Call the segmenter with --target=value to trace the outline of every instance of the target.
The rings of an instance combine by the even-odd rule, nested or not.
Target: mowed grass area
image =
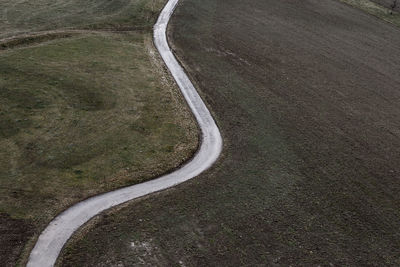
[[[176,168],[193,155],[197,148],[198,136],[197,126],[178,88],[164,67],[162,61],[153,45],[151,27],[165,1],[89,1],[83,4],[79,1],[1,1],[3,19],[6,13],[9,24],[6,29],[0,22],[0,37],[17,33],[18,45],[0,51],[0,266],[14,266],[18,260],[23,264],[38,235],[54,216],[76,202],[97,194],[150,179]],[[40,38],[30,43],[29,32],[51,29],[58,30],[64,26],[79,30],[94,22],[97,26],[97,31],[77,31],[65,34],[60,31],[50,38]],[[129,31],[121,31],[120,25],[132,26]],[[97,19],[101,20],[105,28],[100,28]],[[141,30],[132,30],[137,27]]]
[[[394,1],[384,0],[373,0],[375,1],[368,0],[339,0],[354,7],[362,10],[370,14],[386,21],[400,27],[400,2],[397,6],[393,11],[390,7]]]
[[[172,20],[170,37],[175,50],[212,110],[223,133],[225,146],[222,157],[212,169],[194,180],[144,200],[135,201],[114,212],[105,212],[79,233],[66,248],[60,266],[332,266],[400,266],[400,157],[400,75],[400,29],[338,1],[304,0],[258,0],[250,1],[228,0],[183,0]]]

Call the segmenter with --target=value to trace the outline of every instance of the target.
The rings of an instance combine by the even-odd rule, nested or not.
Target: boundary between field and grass
[[[69,239],[74,233],[78,229],[96,215],[110,208],[140,197],[172,187],[195,177],[213,165],[218,158],[222,150],[222,138],[219,130],[212,116],[188,77],[174,56],[168,44],[166,32],[169,21],[176,7],[179,0],[169,0],[161,12],[157,21],[154,27],[154,43],[165,63],[178,85],[198,123],[202,134],[201,143],[199,149],[191,160],[181,168],[173,172],[150,181],[120,189],[93,197],[78,203],[64,211],[55,218],[50,223],[40,235],[29,257],[27,266],[32,267],[45,267],[54,265],[63,247]]]

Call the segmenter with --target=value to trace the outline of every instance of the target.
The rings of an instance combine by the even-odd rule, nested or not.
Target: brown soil
[[[214,168],[193,181],[143,201],[137,202],[113,214],[106,214],[89,233],[66,249],[62,266],[144,265],[172,266],[254,266],[258,264],[270,266],[400,266],[400,260],[400,110],[400,29],[337,1],[303,0],[258,0],[250,1],[228,0],[183,0],[173,20],[171,40],[179,57],[200,89],[203,96],[213,111],[225,137],[224,155]]]
[[[20,219],[13,219],[8,215],[0,212],[0,261],[3,267],[10,266],[14,266],[25,244],[33,234],[34,229],[34,225],[26,220]]]

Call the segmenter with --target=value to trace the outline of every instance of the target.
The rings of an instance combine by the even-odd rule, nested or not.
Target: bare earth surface
[[[172,38],[177,53],[202,91],[205,99],[212,108],[226,140],[225,155],[217,166],[199,178],[175,189],[126,206],[114,213],[106,213],[78,236],[65,251],[62,266],[144,265],[227,266],[264,264],[272,266],[309,265],[338,266],[400,266],[400,260],[400,115],[400,29],[334,0],[275,1],[269,0],[241,1],[237,0],[184,0],[173,19]]]

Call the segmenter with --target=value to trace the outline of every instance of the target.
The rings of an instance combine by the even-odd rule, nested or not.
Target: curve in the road
[[[172,187],[195,177],[210,167],[216,161],[220,154],[222,149],[222,139],[218,128],[209,111],[186,74],[172,53],[168,44],[166,33],[168,23],[179,0],[170,0],[163,9],[154,28],[154,42],[165,63],[179,86],[186,100],[197,120],[202,133],[201,146],[192,160],[179,169],[171,173],[150,181],[120,189],[90,198],[74,205],[56,217],[40,235],[35,246],[30,255],[27,266],[32,267],[45,267],[54,265],[62,248],[75,231],[93,217],[105,210],[133,199],[137,198],[162,190]]]

